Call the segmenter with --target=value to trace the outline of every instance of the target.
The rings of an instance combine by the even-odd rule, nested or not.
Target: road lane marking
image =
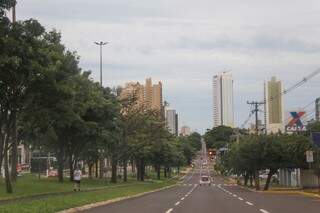
[[[259,210],[263,213],[269,213],[269,212],[263,209],[261,209]]]
[[[176,201],[175,206],[177,206],[181,203],[179,202],[177,202]]]
[[[237,197],[237,195],[235,194],[233,194],[233,197]]]
[[[253,203],[249,202],[247,202],[245,203],[251,206],[253,206]]]
[[[242,201],[245,200],[243,198],[239,197],[238,199]]]
[[[173,208],[172,208],[168,210],[167,209],[166,213],[171,213],[173,210]]]
[[[181,198],[181,202],[182,201],[186,198],[182,197],[184,198]]]

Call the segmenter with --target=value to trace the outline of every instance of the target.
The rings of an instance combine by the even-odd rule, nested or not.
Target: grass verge
[[[44,178],[38,179],[37,175],[31,174],[27,174],[21,177],[18,177],[18,181],[13,185],[13,193],[8,195],[5,191],[5,186],[4,181],[0,179],[0,194],[0,201],[4,200],[27,197],[30,196],[46,194],[64,192],[68,192],[72,191],[73,187],[73,183],[66,178],[64,183],[59,183],[56,178]],[[111,184],[110,182],[103,179],[90,179],[84,178],[81,182],[81,187],[83,190],[92,189],[103,187],[122,185],[123,183],[119,182],[118,184]],[[129,179],[127,184],[134,183],[134,179]]]
[[[126,186],[120,186],[116,188],[112,188],[91,192],[83,192],[66,195],[51,197],[35,200],[18,202],[13,204],[6,204],[0,206],[0,212],[5,213],[13,213],[17,212],[22,213],[51,213],[74,207],[80,206],[96,202],[104,201],[127,196],[135,195],[141,193],[150,191],[175,184],[178,179],[174,179],[170,180],[151,181],[133,184]]]

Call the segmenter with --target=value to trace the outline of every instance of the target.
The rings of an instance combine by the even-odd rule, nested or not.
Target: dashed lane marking
[[[251,205],[249,206],[253,206],[253,203],[247,201],[246,204]]]
[[[243,198],[239,197],[238,199],[242,201],[245,200]]]
[[[171,213],[173,210],[173,208],[172,208],[168,210],[167,209],[166,213]]]
[[[182,197],[181,200],[182,201],[186,198]]]
[[[175,206],[177,206],[181,203],[179,202],[177,202],[176,201]]]
[[[233,194],[233,197],[237,197],[237,195],[235,194]]]
[[[258,209],[261,211],[259,212],[265,213],[269,213],[269,212],[263,209]]]

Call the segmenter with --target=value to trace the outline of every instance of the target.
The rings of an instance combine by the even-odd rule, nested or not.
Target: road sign
[[[311,163],[314,162],[313,153],[313,151],[309,150],[307,151],[306,152],[306,161],[307,163]]]

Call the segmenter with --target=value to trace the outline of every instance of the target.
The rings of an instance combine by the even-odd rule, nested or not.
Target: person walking
[[[74,191],[80,191],[80,183],[82,175],[82,174],[81,170],[77,167],[77,168],[74,172]]]

